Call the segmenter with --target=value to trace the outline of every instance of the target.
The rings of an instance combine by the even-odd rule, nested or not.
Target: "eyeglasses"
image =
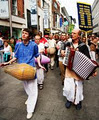
[[[39,39],[34,39],[37,40],[41,40]]]

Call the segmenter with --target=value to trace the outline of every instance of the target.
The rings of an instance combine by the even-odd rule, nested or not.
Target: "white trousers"
[[[64,82],[63,93],[63,97],[64,95],[67,99],[68,100],[72,102],[76,105],[77,104],[81,101],[82,101],[84,97],[83,96],[83,83],[84,82],[75,80],[72,78],[65,78]]]
[[[37,68],[37,83],[39,84],[43,84],[44,80],[44,70],[41,68]]]
[[[24,83],[24,88],[28,96],[27,103],[27,112],[29,113],[34,112],[34,110],[36,105],[38,94],[37,80],[38,79],[35,79],[30,81],[26,81],[22,82]]]
[[[50,62],[51,60],[50,65],[53,66],[54,66],[55,62],[54,58],[55,60],[55,54],[49,56],[50,58]]]

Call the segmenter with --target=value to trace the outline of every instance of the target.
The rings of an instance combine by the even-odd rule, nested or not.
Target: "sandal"
[[[43,88],[43,84],[39,84],[39,90],[42,90]]]

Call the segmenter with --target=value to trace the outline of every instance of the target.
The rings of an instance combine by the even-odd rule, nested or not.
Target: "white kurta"
[[[49,48],[53,48],[54,47],[55,49],[56,45],[56,41],[54,39],[50,40],[51,39],[48,40]]]
[[[49,50],[50,48],[54,48],[54,50],[56,46],[56,42],[53,38],[52,41],[50,38],[48,41],[49,46]],[[55,54],[51,55],[49,55],[51,61],[50,64],[52,66],[54,66],[55,62]]]
[[[97,61],[96,60],[96,55],[95,51],[91,51],[89,52],[90,54],[91,60]]]
[[[44,70],[41,68],[37,67],[37,83],[39,84],[43,84],[44,80]],[[44,51],[45,50],[43,42],[42,44],[41,42],[38,46],[39,52]]]

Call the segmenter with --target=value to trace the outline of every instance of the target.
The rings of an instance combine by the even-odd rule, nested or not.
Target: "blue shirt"
[[[0,50],[4,49],[3,42],[0,38]]]
[[[34,58],[39,56],[38,47],[36,43],[32,41],[28,41],[30,42],[26,45],[22,42],[17,43],[15,46],[15,58],[17,58],[19,64],[20,63],[25,63],[30,65],[34,67],[35,67],[35,59]]]

